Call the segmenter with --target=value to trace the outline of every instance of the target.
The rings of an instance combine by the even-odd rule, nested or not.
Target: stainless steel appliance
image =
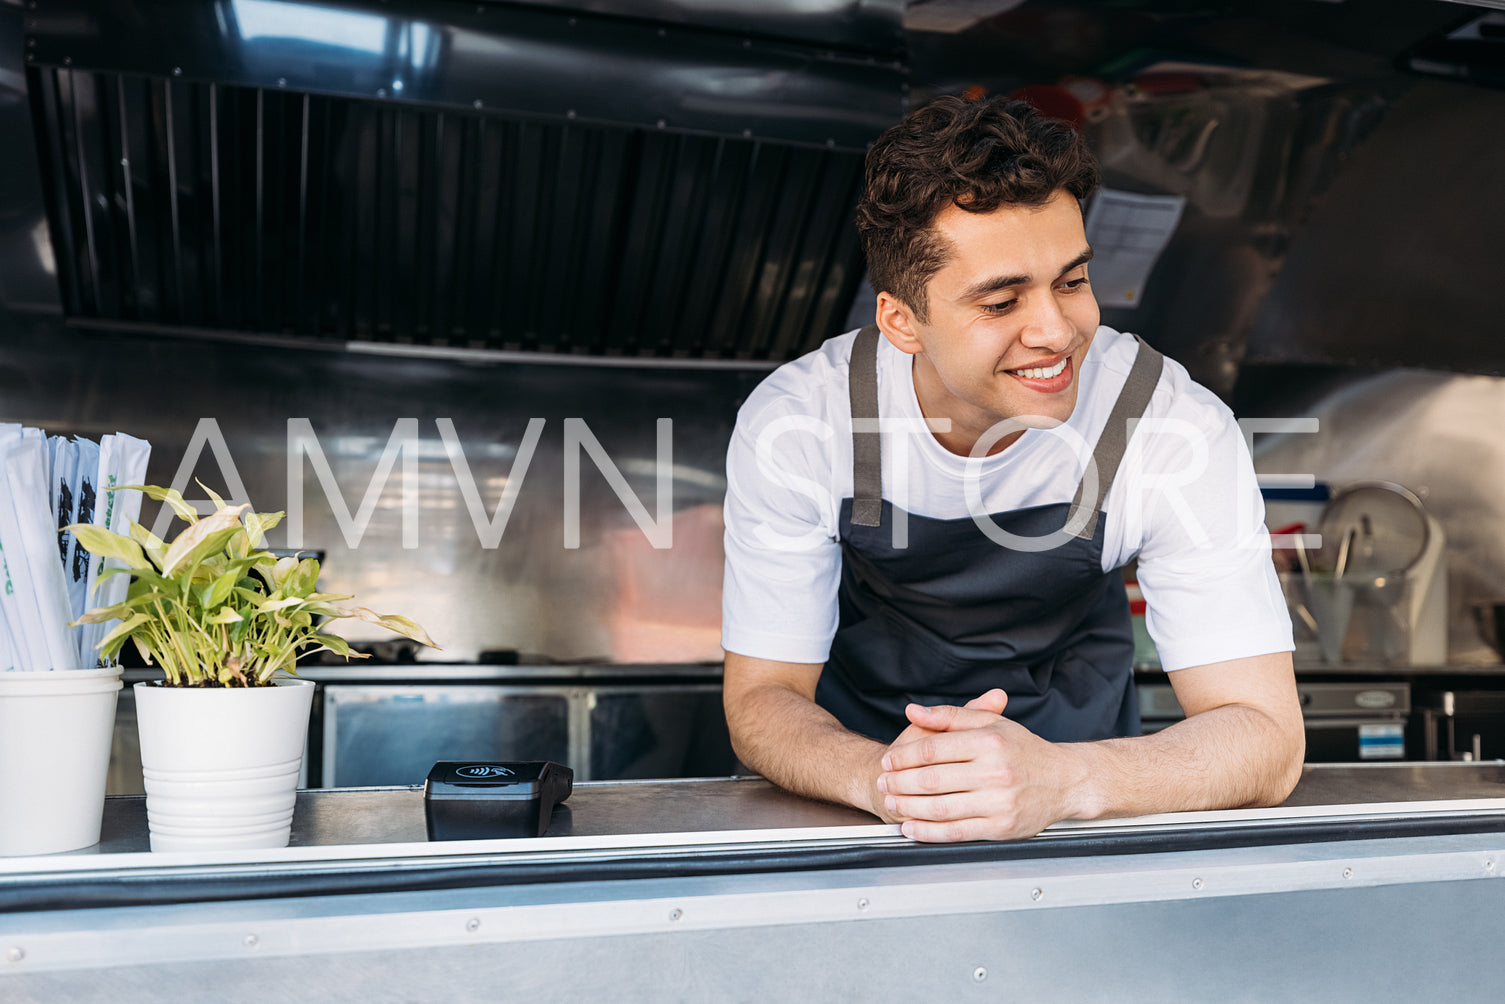
[[[731,775],[736,769],[721,705],[720,667],[656,667],[643,674],[620,667],[565,667],[565,675],[546,667],[429,667],[405,680],[339,682],[340,676],[323,678],[320,701],[322,714],[310,742],[310,757],[319,764],[316,787],[344,787],[419,783],[435,761],[459,759],[502,760],[552,760],[571,766],[578,780],[592,780]],[[357,678],[362,670],[344,671],[345,678]]]
[[[722,710],[719,664],[622,666],[591,664],[555,666],[407,664],[305,667],[299,673],[318,685],[300,787],[327,788],[421,783],[433,763],[446,759],[553,760],[571,767],[579,781],[724,776],[738,772]],[[108,791],[118,796],[143,792],[133,696],[128,685],[118,703]],[[153,671],[129,670],[127,682],[156,677]]]

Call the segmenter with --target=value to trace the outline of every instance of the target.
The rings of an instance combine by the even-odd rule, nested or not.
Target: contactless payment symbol
[[[470,778],[487,778],[507,776],[511,776],[515,773],[508,768],[499,765],[483,764],[462,766],[455,771],[457,775]]]

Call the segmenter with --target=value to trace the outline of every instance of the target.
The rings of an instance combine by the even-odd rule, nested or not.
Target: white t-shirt
[[[1138,557],[1138,582],[1147,604],[1147,626],[1167,671],[1293,649],[1291,623],[1273,567],[1261,500],[1246,443],[1228,407],[1167,358],[1156,389],[1105,500],[1103,567],[1108,572]],[[848,377],[853,331],[778,369],[757,387],[740,411],[728,452],[722,642],[725,650],[757,658],[808,664],[825,663],[837,626],[841,555],[838,520],[842,501],[852,496],[852,434]],[[917,516],[954,519],[1072,501],[1088,460],[1134,361],[1134,337],[1100,326],[1082,364],[1077,404],[1070,420],[1054,429],[1031,429],[997,455],[975,459],[952,455],[925,428],[912,380],[912,357],[879,338],[878,379],[883,498]]]

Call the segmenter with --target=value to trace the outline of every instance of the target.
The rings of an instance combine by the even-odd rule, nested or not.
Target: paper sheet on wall
[[[1135,309],[1143,297],[1145,283],[1179,223],[1186,201],[1182,196],[1144,195],[1103,188],[1093,197],[1085,224],[1087,241],[1095,253],[1089,271],[1092,286],[1100,306]]]

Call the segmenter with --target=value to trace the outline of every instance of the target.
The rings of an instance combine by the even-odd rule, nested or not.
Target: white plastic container
[[[87,847],[99,841],[121,670],[117,668],[34,672],[0,672],[0,856],[54,853]]]
[[[134,689],[152,851],[283,847],[288,843],[314,688],[312,682],[285,678],[274,686],[254,688],[176,688],[138,682]]]

